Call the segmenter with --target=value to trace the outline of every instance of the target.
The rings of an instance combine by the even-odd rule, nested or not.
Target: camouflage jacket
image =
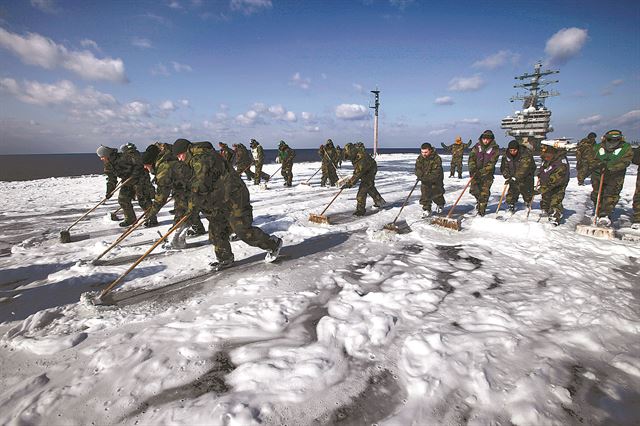
[[[499,148],[495,141],[491,141],[485,148],[480,141],[473,148],[469,157],[468,164],[470,175],[476,178],[485,178],[490,177],[492,178],[495,171],[495,167],[499,157]]]
[[[543,161],[537,172],[539,179],[540,187],[539,191],[543,194],[551,190],[561,187],[566,187],[569,181],[570,170],[568,161],[566,157],[566,152],[561,152],[555,153],[555,156],[549,161]]]
[[[449,152],[451,152],[453,158],[460,158],[463,156],[465,149],[469,148],[471,144],[471,141],[467,143],[466,144],[461,142],[459,143],[455,143],[451,145],[448,146],[442,143],[442,147]]]
[[[317,151],[320,157],[323,164],[328,165],[331,161],[334,165],[338,163],[338,152],[334,147],[325,145]]]
[[[225,160],[231,164],[234,156],[234,152],[225,144],[221,146],[220,150],[220,154]]]
[[[639,165],[640,167],[640,147],[637,147],[633,149],[633,156],[632,160],[633,164]],[[640,175],[640,173],[636,173],[638,174],[639,177]]]
[[[281,163],[283,167],[292,166],[293,164],[294,159],[296,155],[295,150],[294,150],[288,146],[278,150],[278,155]]]
[[[508,149],[502,157],[500,169],[501,174],[507,179],[514,178],[520,182],[529,176],[533,176],[536,170],[536,165],[532,154],[530,150],[523,146],[519,146],[517,155],[514,157],[510,155]]]
[[[443,183],[444,175],[441,158],[435,151],[425,159],[421,154],[417,159],[415,165],[415,174],[420,181],[424,183]]]
[[[588,163],[594,160],[595,153],[594,149],[595,143],[595,139],[585,138],[578,143],[576,150],[576,158],[580,161],[584,161]]]
[[[248,150],[243,144],[238,144],[235,151],[236,157],[236,165],[238,169],[238,172],[243,172],[252,162],[252,160]]]
[[[349,183],[353,185],[366,174],[377,171],[377,163],[364,149],[358,148],[354,158],[351,159],[354,169],[352,177],[349,179]]]
[[[252,148],[252,153],[254,161],[258,164],[263,164],[264,160],[264,151],[262,146],[258,144],[256,147]]]
[[[188,186],[190,191],[193,193],[204,195],[213,193],[217,181],[228,167],[228,163],[225,161],[211,149],[205,146],[194,144],[189,147],[186,161],[192,172],[192,176]]]
[[[109,156],[107,161],[104,165],[104,172],[107,177],[107,193],[113,192],[117,185],[117,179],[120,178],[122,182],[132,176],[132,180],[126,186],[134,186],[144,182],[143,179],[149,179],[142,163],[141,155],[138,162],[134,156],[120,153],[114,150]]]
[[[630,165],[633,157],[633,150],[628,142],[622,142],[618,148],[610,152],[606,151],[604,144],[596,144],[594,147],[594,157],[590,164],[595,176],[600,176],[601,173],[601,169],[605,168],[609,175],[624,175],[628,166]]]

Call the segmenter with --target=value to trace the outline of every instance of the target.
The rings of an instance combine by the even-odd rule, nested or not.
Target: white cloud
[[[138,101],[133,101],[128,103],[123,106],[123,111],[126,115],[133,116],[149,116],[149,112],[150,106],[146,103]]]
[[[307,125],[308,126],[304,126],[305,131],[310,132],[316,133],[321,131],[319,130],[321,130],[319,126]]]
[[[355,83],[352,84],[352,85],[356,92],[357,92],[360,94],[365,94],[366,92],[363,86],[359,84]]]
[[[409,6],[415,3],[415,0],[389,0],[390,5],[396,7],[402,11]]]
[[[157,63],[151,70],[151,74],[155,76],[157,75],[164,76],[169,76],[170,74],[167,68],[164,64],[160,63]]]
[[[465,118],[461,120],[462,123],[469,124],[478,124],[480,123],[480,119],[478,118]]]
[[[613,120],[613,123],[617,125],[632,126],[636,126],[640,124],[640,110],[632,110]]]
[[[163,111],[174,111],[178,108],[177,107],[171,100],[164,100],[159,106],[159,108]]]
[[[190,104],[189,100],[185,99],[183,99],[179,101],[182,106],[185,107],[189,107],[190,105]]]
[[[171,62],[173,67],[176,72],[190,72],[192,71],[192,67],[186,64],[182,64],[175,61],[173,61]]]
[[[141,48],[143,49],[147,49],[152,47],[152,45],[151,41],[145,38],[138,37],[134,37],[131,42],[131,44],[135,47]]]
[[[90,39],[82,39],[80,43],[82,47],[92,48],[97,51],[101,51],[101,50],[96,42]]]
[[[443,96],[445,97],[439,97],[435,99],[434,103],[437,105],[453,105],[454,103],[454,101],[452,97],[448,96]]]
[[[26,103],[44,106],[47,105],[69,105],[88,108],[95,107],[115,105],[117,103],[114,96],[97,91],[93,87],[89,87],[81,91],[71,82],[67,80],[63,80],[53,84],[46,84],[35,81],[23,81],[21,85],[16,80],[9,78],[5,78],[0,81],[0,89],[9,92],[17,98]]]
[[[472,67],[485,69],[492,70],[504,65],[508,62],[515,64],[520,59],[520,55],[512,52],[508,50],[502,50],[481,60],[477,61],[473,63]]]
[[[438,136],[444,134],[449,130],[447,129],[439,129],[437,130],[433,130],[429,132],[429,135],[436,136]]]
[[[624,80],[622,79],[618,79],[611,81],[610,85],[611,84],[613,86],[618,86],[624,83]]]
[[[292,111],[288,111],[281,105],[274,105],[267,108],[272,117],[278,120],[290,122],[294,122],[298,120],[296,116]]]
[[[248,15],[259,12],[263,10],[272,8],[272,4],[271,0],[231,0],[230,5],[231,10],[240,12],[246,15]]]
[[[465,92],[472,91],[476,91],[482,88],[485,84],[485,82],[480,75],[476,75],[471,77],[456,77],[450,80],[448,90],[453,91]]]
[[[177,10],[182,9],[182,7],[180,3],[176,0],[172,0],[166,5],[170,8]]]
[[[602,120],[602,116],[600,115],[595,115],[588,117],[579,119],[577,123],[581,126],[589,126],[596,125],[600,124]]]
[[[58,11],[54,0],[31,0],[31,5],[37,9],[38,9],[46,13],[55,13]]]
[[[301,119],[308,122],[314,120],[314,116],[312,113],[303,111],[303,112],[300,113]]]
[[[29,33],[24,37],[0,28],[0,46],[10,51],[19,57],[24,63],[50,69],[61,67],[71,71],[83,78],[91,80],[106,80],[116,82],[127,82],[123,61],[119,59],[108,58],[98,59],[89,51],[74,51],[56,43],[50,39],[34,33]]]
[[[358,104],[339,104],[335,109],[335,114],[337,118],[345,120],[360,120],[368,118],[368,108],[362,105]]]
[[[561,65],[565,63],[570,59],[578,54],[586,42],[588,37],[588,33],[587,30],[574,27],[569,28],[564,28],[560,30],[547,40],[545,48],[545,52],[548,56],[548,62],[553,65]]]
[[[296,72],[291,78],[290,80],[290,84],[298,87],[304,90],[310,89],[310,85],[311,81],[309,78],[305,78],[301,77],[300,73]]]
[[[254,110],[249,110],[243,114],[240,114],[235,117],[235,121],[242,125],[246,126],[250,126],[262,122],[258,112]]]

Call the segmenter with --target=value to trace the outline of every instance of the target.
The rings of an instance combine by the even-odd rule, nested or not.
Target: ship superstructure
[[[533,74],[526,73],[514,78],[524,82],[513,86],[516,88],[524,88],[530,92],[523,95],[518,94],[510,99],[511,103],[518,100],[523,100],[522,110],[515,111],[514,116],[508,116],[501,120],[501,128],[506,129],[506,134],[537,151],[542,140],[546,139],[546,134],[552,132],[553,128],[550,124],[551,111],[545,107],[546,98],[559,95],[559,92],[543,90],[546,86],[558,82],[558,80],[544,80],[544,76],[559,73],[559,70],[542,70],[542,65],[539,61],[535,65]]]

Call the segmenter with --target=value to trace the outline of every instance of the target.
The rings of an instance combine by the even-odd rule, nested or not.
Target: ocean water
[[[59,177],[78,176],[90,174],[100,174],[104,171],[102,163],[95,153],[83,153],[81,154],[41,154],[19,155],[0,155],[0,181],[16,181],[42,179],[52,177]],[[319,161],[317,149],[294,149],[296,153],[296,162],[308,162]],[[408,153],[412,152],[419,153],[419,148],[381,148],[379,153]],[[275,163],[277,149],[265,149],[265,164]]]

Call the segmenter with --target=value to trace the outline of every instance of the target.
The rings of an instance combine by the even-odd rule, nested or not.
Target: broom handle
[[[249,170],[249,169],[255,162],[256,161],[252,161],[245,169],[240,172],[239,173],[240,176],[248,170]]]
[[[473,175],[469,180],[465,186],[463,190],[457,199],[454,204],[449,211],[447,215],[447,219],[449,219],[452,215],[455,208],[462,197],[466,191],[473,179]]]
[[[342,187],[325,208],[320,214],[320,216],[323,216],[324,214],[331,205],[337,198],[345,188],[346,187]]]
[[[601,170],[599,187],[595,212],[593,223],[595,226],[597,223],[598,215],[600,206],[602,190],[603,190],[604,174],[604,168]]]
[[[122,209],[122,208],[120,205],[117,210],[112,213],[115,214],[119,213]]]
[[[335,170],[340,180],[342,179],[342,177],[336,166],[326,152],[325,150],[324,152],[324,156],[327,157],[327,158]]]
[[[130,235],[143,223],[143,219],[147,216],[147,214],[151,208],[151,207],[144,211],[143,215],[139,216],[133,224],[128,228],[104,251],[96,258],[92,261],[95,262],[100,259],[119,244]],[[169,202],[173,197],[169,197],[165,203],[165,204]]]
[[[152,245],[149,249],[120,276],[102,291],[99,297],[100,298],[104,297],[107,294],[117,285],[140,263],[165,239],[172,233],[181,225],[188,219],[190,218],[190,214],[188,214],[181,218],[179,222],[172,226],[166,234]]]
[[[321,170],[322,166],[314,172],[308,180],[303,183],[308,184],[311,179]]]
[[[122,182],[118,185],[104,198],[96,205],[84,214],[65,230],[69,232],[71,228],[81,221],[84,218],[96,209],[105,202],[122,186],[130,181],[133,177],[129,177],[129,178]]]
[[[503,189],[496,212],[495,211],[496,215],[499,211],[503,200],[504,200],[505,194],[509,185],[508,181],[507,183],[506,181]]]
[[[281,170],[282,166],[281,164],[280,166],[274,173],[270,175],[269,180],[271,180],[271,178],[275,175],[276,175],[277,172]]]
[[[392,223],[393,224],[395,224],[398,219],[399,218],[402,211],[406,205],[409,199],[420,181],[421,180],[416,180],[416,181],[413,187],[406,198],[399,212],[396,217]]]

